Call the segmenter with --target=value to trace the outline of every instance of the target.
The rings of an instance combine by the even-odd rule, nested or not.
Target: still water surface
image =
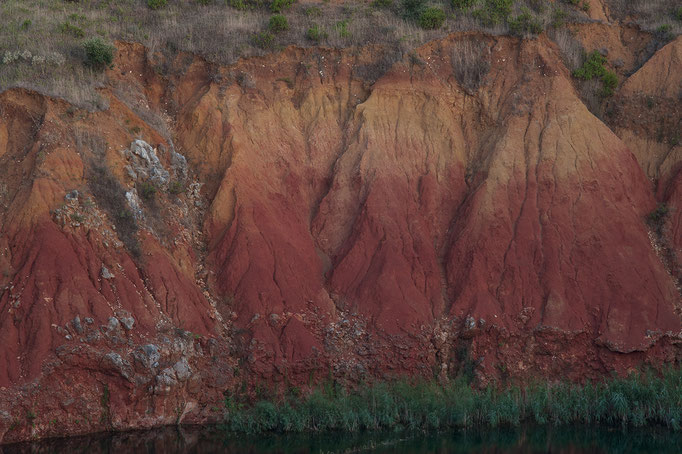
[[[93,435],[85,437],[47,440],[35,443],[0,446],[0,454],[31,453],[84,454],[153,453],[201,454],[207,453],[284,454],[378,453],[413,454],[483,453],[491,454],[550,453],[575,454],[624,453],[682,453],[682,434],[657,428],[635,429],[613,429],[590,427],[529,427],[514,429],[453,431],[432,434],[414,433],[354,434],[340,433],[308,435],[270,435],[247,437],[228,436],[214,427],[194,427],[170,427],[148,431]]]

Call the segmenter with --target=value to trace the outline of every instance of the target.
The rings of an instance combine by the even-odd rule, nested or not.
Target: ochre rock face
[[[682,195],[679,153],[663,166],[647,165],[646,136],[631,146],[626,124],[607,126],[585,108],[551,41],[454,34],[386,66],[382,48],[346,50],[289,48],[277,54],[243,60],[230,67],[218,67],[193,56],[149,54],[141,46],[119,42],[116,64],[100,94],[109,100],[109,109],[91,113],[29,91],[15,89],[0,93],[0,440],[220,419],[223,397],[245,387],[310,386],[329,375],[348,384],[406,374],[446,380],[472,364],[479,383],[535,377],[578,380],[680,360],[680,293],[670,257],[662,257],[645,218],[663,200],[671,208],[660,237],[680,248],[682,222],[678,209]],[[648,85],[650,65],[678,64],[679,40],[665,47],[623,85],[621,106],[640,94],[668,99],[677,95],[660,84]],[[456,53],[474,47],[481,80],[464,80]],[[666,185],[656,192],[646,175],[664,168]]]
[[[658,51],[652,58],[624,82],[613,103],[615,114],[610,120],[611,127],[629,146],[647,175],[652,181],[657,200],[668,207],[668,214],[664,222],[665,237],[659,240],[663,258],[671,274],[677,279],[678,285],[682,280],[682,270],[680,266],[682,254],[682,164],[682,107],[680,103],[680,96],[682,84],[682,74],[677,70],[682,64],[682,37],[678,37]]]

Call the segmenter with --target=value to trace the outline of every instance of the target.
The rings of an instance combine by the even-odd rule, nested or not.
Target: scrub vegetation
[[[0,17],[4,18],[0,32],[0,91],[17,86],[35,89],[47,94],[64,98],[79,106],[94,110],[107,108],[95,90],[102,82],[101,70],[110,64],[108,49],[115,40],[141,42],[152,52],[174,53],[188,51],[220,64],[234,63],[238,58],[276,51],[287,45],[345,47],[373,44],[399,49],[400,56],[410,54],[419,45],[453,32],[477,30],[492,34],[513,34],[530,39],[546,30],[564,29],[566,25],[590,21],[589,13],[580,2],[560,1],[552,3],[536,0],[378,0],[371,2],[322,3],[314,6],[290,0],[44,0],[30,2],[23,0],[6,0],[0,3]],[[611,5],[620,6],[642,21],[640,25],[651,32],[673,37],[682,32],[682,21],[677,19],[680,13],[664,1],[636,2],[620,5],[620,0],[607,0]]]

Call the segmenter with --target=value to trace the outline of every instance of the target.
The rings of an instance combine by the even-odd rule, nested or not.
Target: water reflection
[[[205,453],[304,454],[378,453],[417,454],[482,453],[491,454],[552,453],[568,454],[619,453],[680,453],[682,445],[682,434],[656,428],[628,430],[587,427],[532,427],[478,431],[474,430],[435,434],[411,433],[353,434],[339,433],[308,435],[269,435],[249,437],[239,437],[225,434],[215,427],[190,426],[186,427],[169,427],[146,431],[94,435],[64,439],[55,439],[32,443],[0,446],[0,454],[29,453],[85,454],[154,453],[201,454]]]

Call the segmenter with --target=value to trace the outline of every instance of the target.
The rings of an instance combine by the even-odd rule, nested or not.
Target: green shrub
[[[96,70],[103,70],[112,65],[115,48],[114,46],[103,41],[101,38],[97,37],[85,41],[83,45],[86,56],[85,64]]]
[[[483,25],[488,26],[498,25],[505,22],[511,13],[511,11],[513,4],[513,0],[484,0],[482,6],[474,11],[473,14]]]
[[[156,194],[157,190],[156,186],[150,182],[142,182],[138,187],[138,191],[143,200],[148,201],[152,200]]]
[[[282,10],[290,8],[293,4],[295,0],[273,0],[273,1],[270,6],[271,11],[275,13],[280,13]]]
[[[672,28],[669,24],[665,24],[660,26],[656,29],[654,34],[658,40],[665,42],[671,41],[675,37],[672,32]]]
[[[518,36],[529,35],[537,35],[543,32],[542,22],[531,14],[531,12],[527,8],[523,8],[522,13],[518,16],[509,20],[509,25],[511,33]]]
[[[601,91],[602,96],[611,96],[613,95],[618,84],[618,78],[616,74],[612,71],[606,70],[604,74],[603,74],[601,78],[602,84],[602,93]]]
[[[225,3],[229,6],[239,10],[243,10],[247,9],[249,5],[248,5],[247,1],[243,0],[225,0]]]
[[[606,62],[606,58],[597,51],[596,50],[587,56],[586,60],[582,66],[573,72],[574,77],[584,80],[590,80],[596,77],[600,77],[604,74],[606,70],[604,66]]]
[[[656,226],[660,226],[664,221],[669,212],[669,209],[665,203],[659,203],[656,209],[647,215],[647,219],[652,225]]]
[[[178,181],[174,181],[170,183],[168,188],[168,192],[173,195],[178,195],[185,192],[186,189],[184,184],[182,182]]]
[[[567,14],[564,10],[560,8],[555,8],[552,13],[552,17],[551,26],[554,28],[559,28],[565,24],[565,21]]]
[[[372,2],[372,6],[376,8],[389,8],[393,6],[394,1],[392,0],[375,0]]]
[[[85,15],[81,14],[73,13],[68,16],[69,19],[76,22],[83,22],[87,19]]]
[[[344,20],[343,20],[336,23],[335,27],[338,33],[341,38],[348,38],[351,36],[351,32],[348,29],[349,20],[348,19]]]
[[[60,24],[59,29],[61,33],[71,35],[76,38],[82,38],[86,35],[83,29],[77,26],[70,24],[68,21]]]
[[[255,46],[264,49],[270,49],[274,44],[275,36],[271,33],[266,31],[260,33],[254,34],[252,39]]]
[[[443,24],[446,17],[444,12],[441,8],[430,7],[423,10],[419,16],[418,24],[421,28],[434,30],[440,28]]]
[[[418,20],[421,14],[424,9],[426,4],[426,0],[403,0],[402,3],[403,11],[404,9],[403,15],[405,19],[414,21]]]
[[[147,6],[151,9],[156,10],[166,6],[167,2],[167,0],[147,0]]]
[[[596,78],[600,79],[602,83],[602,96],[612,96],[618,83],[618,78],[616,74],[610,71],[605,68],[606,58],[597,51],[594,51],[587,56],[586,60],[582,66],[573,72],[574,77],[584,80],[590,80]]]
[[[680,6],[673,11],[673,16],[676,20],[681,21],[682,21],[682,6]]]
[[[546,9],[546,4],[549,3],[545,0],[529,0],[528,2],[530,7],[534,12],[539,13],[543,13]]]
[[[287,19],[284,15],[278,14],[271,16],[268,26],[269,30],[273,33],[280,33],[286,31],[289,27]]]
[[[29,30],[27,29],[31,26],[32,22],[30,19],[27,19],[22,22],[21,27],[20,25],[21,30]]]
[[[316,42],[320,41],[327,38],[328,34],[316,24],[315,24],[309,28],[306,33],[306,37],[310,40]]]
[[[319,17],[323,14],[320,8],[316,6],[311,6],[313,7],[308,7],[304,9],[304,15],[310,18],[316,17]]]
[[[477,0],[452,0],[452,4],[453,8],[460,10],[465,10],[470,8],[476,4]]]

